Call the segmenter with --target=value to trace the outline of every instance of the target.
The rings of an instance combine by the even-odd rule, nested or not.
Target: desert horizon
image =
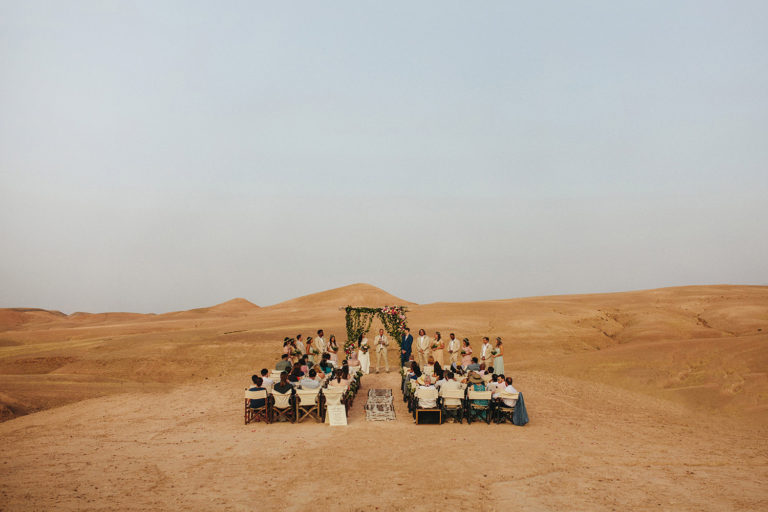
[[[374,497],[388,489],[416,490],[431,483],[427,476],[416,476],[391,453],[394,447],[414,442],[414,455],[470,483],[468,487],[438,484],[446,504],[484,488],[487,498],[480,510],[504,510],[513,504],[524,510],[567,508],[609,510],[617,506],[687,510],[762,509],[768,501],[763,482],[768,473],[768,453],[765,443],[768,412],[768,287],[735,285],[691,286],[605,294],[567,295],[458,303],[412,304],[371,285],[357,283],[262,307],[240,298],[209,307],[161,314],[107,313],[61,313],[25,308],[0,309],[0,389],[2,448],[5,454],[0,489],[6,508],[131,509],[172,506],[246,508],[255,496],[268,507],[299,510],[310,502],[281,503],[284,487],[310,489],[281,468],[286,457],[302,471],[312,471],[313,461],[298,456],[299,452],[323,453],[341,448],[361,451],[352,464],[328,463],[341,475],[374,474],[372,491],[356,500],[345,498],[343,479],[314,490],[313,499],[348,510],[378,506],[382,511],[404,508],[397,493],[379,502]],[[362,400],[355,401],[346,428],[315,424],[242,424],[242,390],[259,369],[275,367],[284,337],[320,329],[345,341],[343,306],[407,305],[409,327],[468,337],[476,351],[483,335],[504,338],[506,371],[525,395],[531,422],[523,428],[504,425],[414,425],[398,396],[399,376],[394,372],[364,376],[363,392],[376,386],[395,390],[396,422],[366,423]],[[488,470],[465,476],[460,465],[444,464],[451,452],[469,453],[487,446]],[[242,489],[234,483],[265,463],[275,483],[259,489]],[[525,451],[523,468],[494,473],[492,460],[517,460],[519,450]],[[214,495],[194,491],[206,482],[217,487]],[[37,489],[29,483],[41,479],[54,486]],[[398,368],[396,350],[389,349],[390,366]],[[145,489],[137,495],[127,493],[127,487]],[[192,474],[185,461],[198,461]]]

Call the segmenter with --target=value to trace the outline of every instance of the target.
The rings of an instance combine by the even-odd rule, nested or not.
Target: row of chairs
[[[312,418],[319,422],[325,422],[328,405],[344,405],[347,414],[360,387],[361,374],[356,374],[347,388],[326,387],[313,389],[296,389],[292,392],[280,393],[273,389],[256,391],[245,390],[244,397],[244,420],[245,424],[255,421],[269,423],[285,420],[292,423],[301,422],[308,418]],[[251,400],[264,400],[264,405],[260,407],[251,407]]]
[[[470,425],[474,420],[484,421],[489,424],[492,420],[496,423],[512,422],[515,408],[507,405],[504,400],[516,400],[520,397],[518,393],[508,393],[503,391],[494,398],[492,391],[476,391],[463,384],[461,389],[454,390],[442,389],[435,389],[421,390],[417,393],[418,385],[415,381],[404,378],[403,386],[404,400],[407,404],[409,412],[416,418],[418,412],[440,412],[440,423],[446,422],[448,418],[453,418],[461,424],[465,418]],[[437,406],[433,408],[420,408],[419,399],[436,402]]]

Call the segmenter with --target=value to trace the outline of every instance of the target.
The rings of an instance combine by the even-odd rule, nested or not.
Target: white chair
[[[268,424],[270,422],[269,413],[269,407],[266,390],[252,391],[246,389],[244,394],[245,404],[245,414],[244,412],[245,425],[253,421],[264,421]],[[264,400],[264,405],[260,407],[251,407],[251,400],[260,400]]]
[[[447,389],[443,388],[440,391],[442,416],[444,417],[452,416],[460,423],[462,423],[464,407],[463,401],[465,397],[465,391],[462,389]]]
[[[296,399],[295,403],[296,413],[296,421],[300,422],[305,418],[310,417],[314,417],[318,422],[322,421],[321,415],[319,393],[321,389],[318,388],[314,389],[309,389],[305,390],[301,389],[296,390]]]
[[[293,423],[296,421],[296,415],[293,405],[294,401],[292,392],[290,390],[285,393],[280,393],[273,390],[271,396],[271,421],[275,422],[282,418],[284,418]]]
[[[467,392],[468,407],[467,408],[467,417],[468,423],[471,423],[472,419],[480,417],[480,413],[484,411],[486,423],[490,423],[491,419],[491,409],[492,391],[476,391],[470,388]],[[486,401],[485,404],[478,403],[478,401]]]

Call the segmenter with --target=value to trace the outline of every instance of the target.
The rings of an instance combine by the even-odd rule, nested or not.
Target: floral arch
[[[384,328],[388,335],[396,341],[399,347],[401,344],[401,338],[407,327],[407,320],[406,316],[407,308],[404,306],[386,306],[378,308],[345,306],[346,318],[347,339],[344,345],[345,353],[350,356],[359,337],[369,331],[374,317],[378,317],[382,323]]]

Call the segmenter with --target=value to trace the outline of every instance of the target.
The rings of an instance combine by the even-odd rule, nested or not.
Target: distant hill
[[[404,300],[370,284],[357,283],[321,292],[307,295],[270,306],[269,309],[287,309],[291,308],[298,309],[325,308],[336,308],[347,305],[376,307],[388,305],[414,305],[414,303]]]

